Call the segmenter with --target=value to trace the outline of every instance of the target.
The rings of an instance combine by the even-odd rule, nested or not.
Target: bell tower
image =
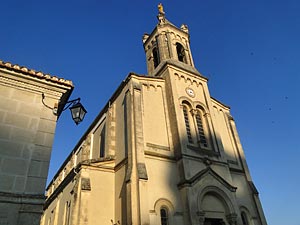
[[[176,177],[176,185],[172,190],[173,194],[178,191],[181,198],[183,221],[173,224],[228,225],[244,224],[249,225],[267,225],[256,187],[252,180],[238,135],[234,120],[230,112],[230,107],[211,97],[208,85],[208,79],[200,73],[195,68],[190,47],[190,37],[187,25],[177,27],[167,20],[163,7],[160,3],[157,16],[158,22],[151,34],[143,34],[143,44],[146,56],[146,61],[149,77],[163,81],[162,95],[158,96],[158,88],[153,89],[157,96],[151,95],[147,103],[147,92],[143,93],[145,98],[144,105],[151,106],[151,126],[158,128],[164,121],[167,127],[170,152],[174,156],[173,161],[177,170],[172,170],[173,174],[169,177]],[[164,119],[159,120],[159,108],[162,104],[166,109]],[[159,140],[153,138],[152,142],[156,144],[150,146],[158,146]],[[159,105],[158,104],[160,96],[167,98]],[[166,153],[156,149],[155,154],[164,154]],[[156,129],[155,135],[163,137],[157,134],[163,129]],[[147,110],[144,110],[145,120],[147,120]],[[150,81],[146,90],[150,92]],[[147,168],[151,171],[150,165],[146,163]],[[146,143],[149,136],[145,135]],[[176,219],[170,217],[170,221]],[[170,163],[168,168],[173,167]],[[149,187],[151,182],[149,177]],[[157,177],[157,174],[151,176]]]
[[[159,12],[157,16],[158,23],[154,29],[151,34],[143,34],[143,44],[146,55],[146,59],[148,72],[149,75],[155,75],[158,67],[162,64],[167,61],[173,61],[177,62],[194,67],[190,46],[189,31],[187,25],[181,25],[180,29],[178,28],[166,19],[165,13],[161,4],[159,4],[158,8]]]

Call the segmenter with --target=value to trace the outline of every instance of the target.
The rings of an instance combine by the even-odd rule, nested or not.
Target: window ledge
[[[204,155],[213,156],[219,156],[221,155],[217,152],[216,152],[209,148],[205,149],[198,146],[188,145],[187,144],[187,148],[194,151]]]

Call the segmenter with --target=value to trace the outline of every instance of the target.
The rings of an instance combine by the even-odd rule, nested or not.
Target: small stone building
[[[6,62],[0,61],[0,225],[39,225],[45,198],[45,190],[52,145],[57,119],[66,101],[67,101],[73,89],[72,82],[23,67]]]
[[[233,118],[230,113],[229,107],[210,96],[206,78],[194,67],[190,44],[188,27],[184,25],[178,28],[168,21],[161,6],[158,16],[158,23],[151,34],[143,35],[143,45],[145,50],[148,75],[129,74],[119,87],[76,145],[47,188],[47,198],[41,225],[103,225],[108,224],[139,225],[267,225],[257,191],[251,178]]]

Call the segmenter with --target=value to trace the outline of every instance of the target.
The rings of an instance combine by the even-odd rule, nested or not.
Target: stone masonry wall
[[[45,198],[44,194],[50,159],[57,118],[50,109],[45,106],[42,101],[42,92],[46,95],[45,101],[48,106],[53,107],[70,88],[60,88],[59,85],[55,85],[16,73],[0,70],[0,225],[11,225],[35,225],[39,224]]]

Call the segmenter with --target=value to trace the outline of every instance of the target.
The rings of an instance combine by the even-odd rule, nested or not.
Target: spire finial
[[[158,7],[159,14],[165,14],[165,12],[164,12],[162,3],[160,3],[159,2]]]
[[[158,10],[159,12],[157,17],[159,21],[160,26],[161,25],[165,23],[165,14],[162,3],[159,3],[158,6]]]

